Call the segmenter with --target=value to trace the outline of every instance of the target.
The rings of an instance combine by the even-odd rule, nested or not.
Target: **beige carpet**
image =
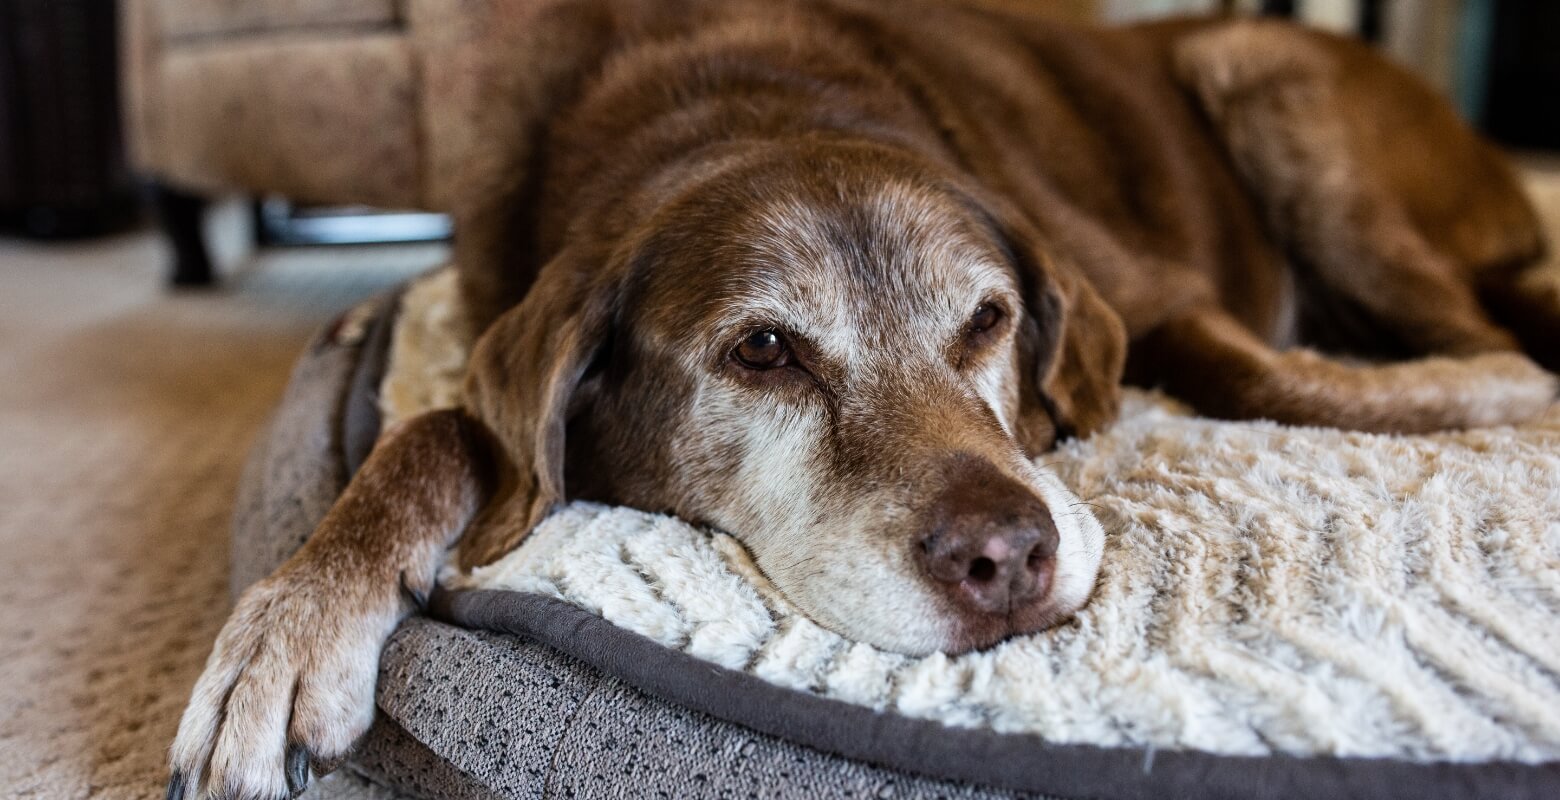
[[[220,292],[170,295],[160,287],[164,252],[157,238],[144,233],[85,245],[44,246],[0,240],[0,749],[0,797],[121,799],[162,797],[165,752],[184,702],[227,609],[227,523],[244,450],[283,387],[292,360],[312,329],[352,302],[443,258],[443,247],[422,247],[276,251],[251,263]]]

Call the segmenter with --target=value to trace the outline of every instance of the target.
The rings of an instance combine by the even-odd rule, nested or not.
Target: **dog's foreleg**
[[[1221,310],[1207,309],[1183,314],[1134,343],[1131,356],[1137,373],[1163,385],[1170,393],[1191,403],[1200,413],[1228,419],[1269,419],[1287,424],[1324,426],[1375,432],[1413,433],[1517,423],[1534,418],[1556,400],[1560,382],[1524,356],[1508,352],[1487,353],[1460,358],[1436,357],[1382,365],[1350,365],[1307,350],[1275,351]]]
[[[480,427],[460,411],[437,411],[413,419],[383,439],[306,544],[270,576],[247,590],[222,630],[183,715],[171,753],[170,798],[201,797],[283,798],[300,791],[312,771],[321,772],[341,760],[372,721],[379,651],[395,627],[432,589],[443,553],[465,528],[487,496],[487,449]]]

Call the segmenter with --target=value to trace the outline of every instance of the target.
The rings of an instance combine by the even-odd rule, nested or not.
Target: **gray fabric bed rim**
[[[1560,797],[1560,765],[1419,763],[1366,759],[1220,756],[1190,751],[1155,751],[1052,744],[1034,736],[948,727],[786,689],[664,647],[565,602],[546,596],[500,591],[440,591],[429,606],[433,616],[459,626],[517,634],[554,648],[662,700],[825,752],[935,778],[1063,797],[1132,800],[1162,798],[1358,798],[1503,798],[1519,800]]]
[[[1048,743],[1040,737],[954,728],[798,692],[670,650],[581,609],[551,597],[513,592],[440,590],[434,593],[428,610],[433,618],[464,628],[516,635],[578,660],[593,670],[668,703],[823,753],[908,774],[1009,791],[1080,799],[1117,800],[1160,798],[1423,798],[1430,800],[1483,797],[1519,800],[1560,797],[1560,763],[1419,763],[1369,759],[1223,756],[1191,751],[1156,751]],[[398,295],[379,298],[362,336],[348,348],[355,352],[323,380],[336,382],[331,459],[349,476],[365,459],[379,431],[378,388],[388,356]],[[309,360],[335,359],[327,344],[336,338],[334,328],[317,339],[294,378],[296,384]]]

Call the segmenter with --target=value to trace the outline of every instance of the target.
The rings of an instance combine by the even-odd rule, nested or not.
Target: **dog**
[[[287,797],[345,754],[371,723],[378,651],[397,624],[422,603],[449,548],[466,569],[500,558],[567,497],[663,511],[737,535],[779,590],[816,621],[851,638],[905,653],[960,652],[1064,622],[1089,599],[1102,544],[1059,531],[1033,459],[1067,437],[1087,437],[1116,417],[1122,382],[1161,387],[1209,416],[1400,433],[1515,423],[1542,413],[1556,397],[1560,349],[1560,303],[1531,280],[1545,245],[1534,213],[1501,154],[1475,136],[1433,92],[1359,43],[1274,22],[1202,18],[1101,30],[943,3],[889,4],[852,0],[576,0],[548,5],[488,55],[507,67],[486,77],[457,219],[456,260],[474,337],[462,408],[428,413],[387,432],[311,538],[286,564],[241,597],[197,683],[173,746],[170,796]]]

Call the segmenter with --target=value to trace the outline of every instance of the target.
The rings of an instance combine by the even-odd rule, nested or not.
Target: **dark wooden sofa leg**
[[[214,273],[202,230],[202,218],[207,202],[204,198],[158,182],[152,189],[162,229],[172,245],[173,255],[170,284],[177,287],[200,287],[214,285]]]

